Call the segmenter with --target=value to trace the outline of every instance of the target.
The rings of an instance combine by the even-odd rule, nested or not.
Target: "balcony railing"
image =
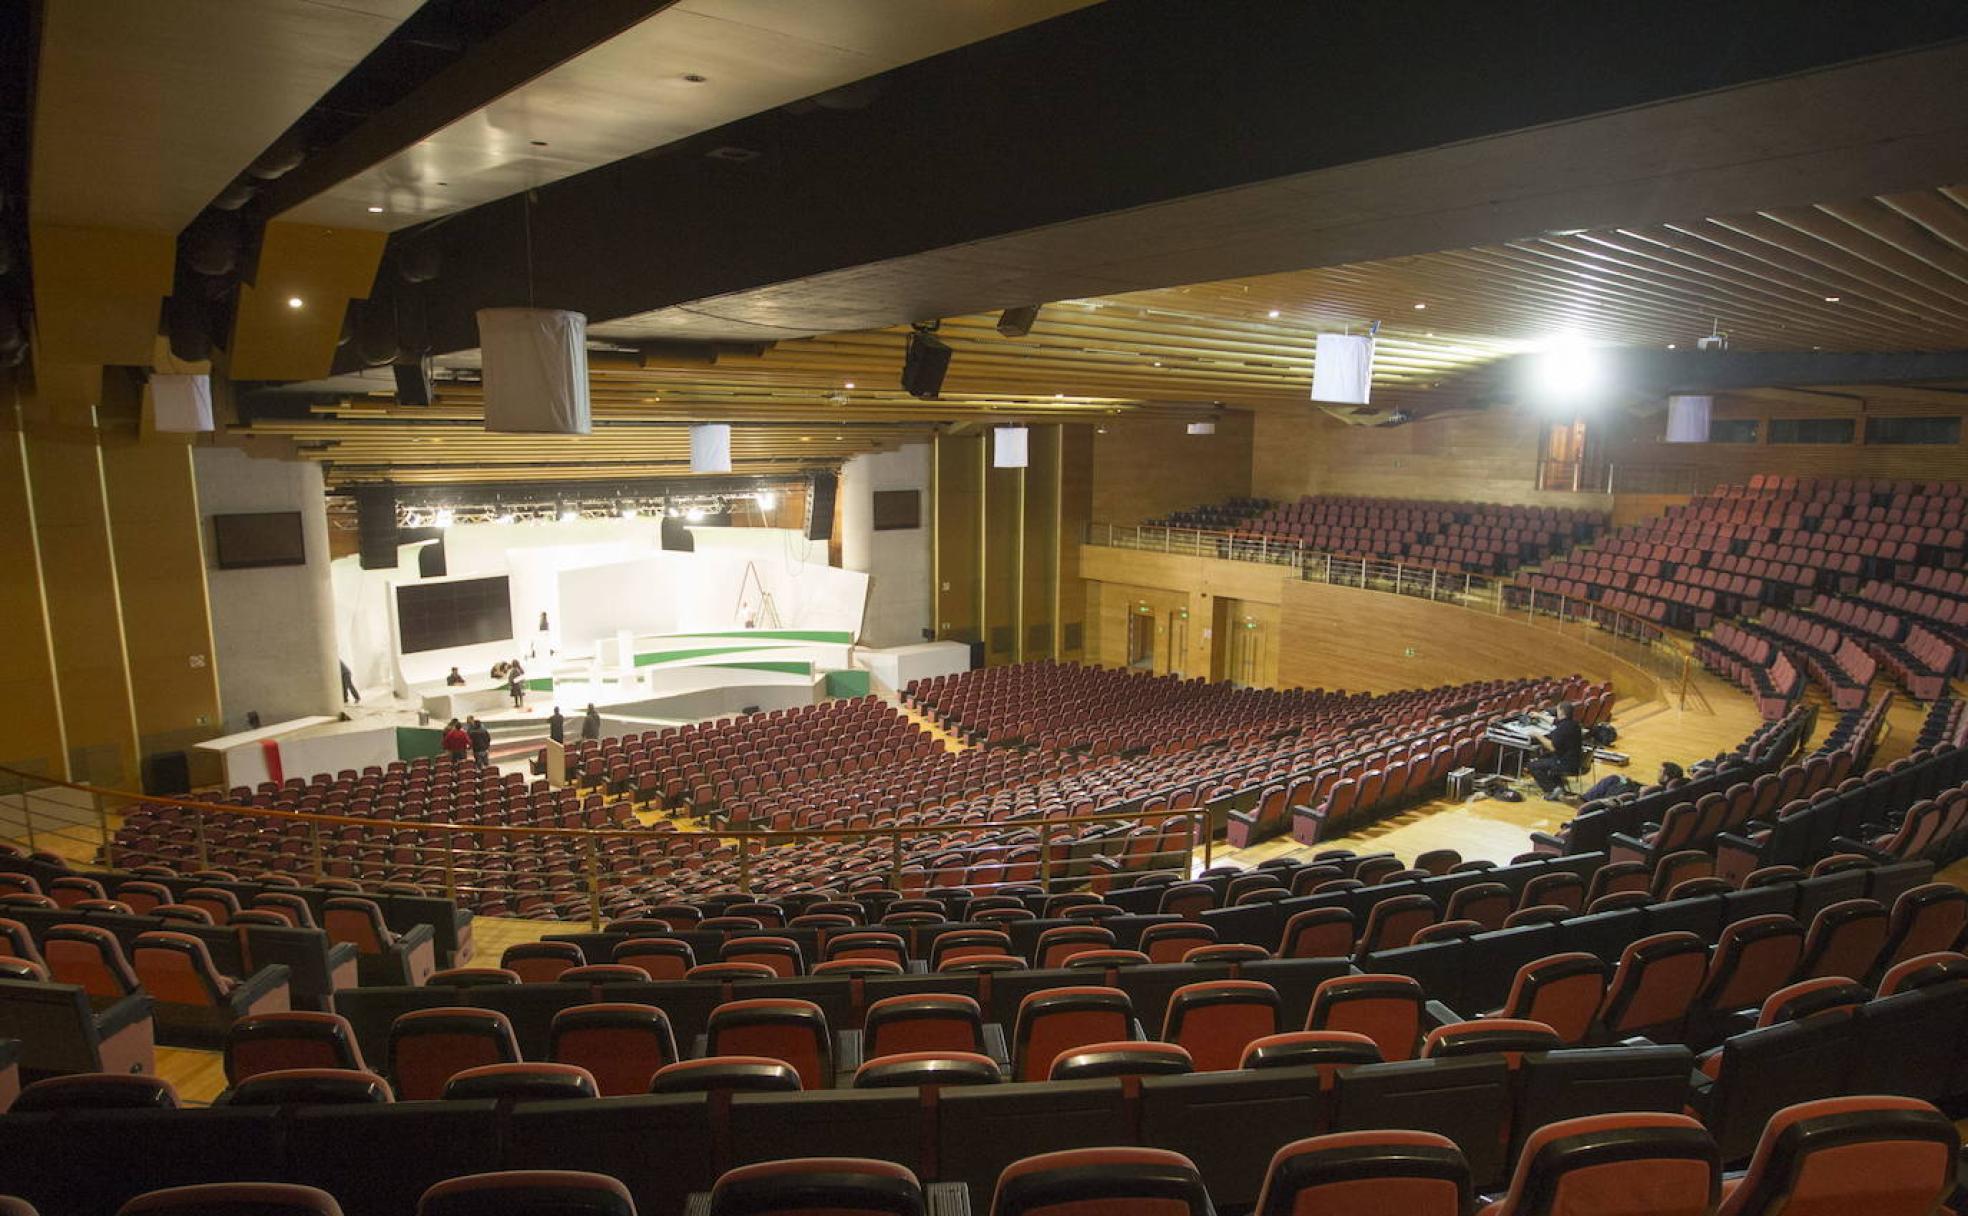
[[[1653,622],[1586,600],[1537,590],[1504,576],[1450,570],[1430,565],[1337,554],[1308,548],[1303,543],[1210,530],[1089,523],[1084,534],[1086,544],[1119,549],[1176,554],[1287,567],[1304,580],[1421,598],[1491,615],[1510,617],[1535,627],[1565,635],[1636,666],[1655,679],[1664,697],[1709,713],[1711,709],[1691,680],[1692,656]]]

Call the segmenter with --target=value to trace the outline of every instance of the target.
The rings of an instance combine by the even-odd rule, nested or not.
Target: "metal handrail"
[[[37,847],[30,789],[62,788],[86,794],[91,798],[107,867],[115,868],[114,829],[110,821],[111,806],[169,806],[193,812],[202,866],[205,860],[204,815],[256,820],[282,820],[310,825],[310,858],[316,879],[326,874],[321,827],[355,826],[379,831],[443,832],[450,840],[445,845],[409,845],[418,852],[439,851],[446,869],[445,895],[455,901],[459,892],[476,889],[456,880],[461,869],[469,873],[476,867],[456,865],[459,852],[500,855],[503,851],[486,843],[507,835],[553,836],[585,846],[586,863],[580,871],[532,871],[539,877],[586,877],[590,886],[590,927],[598,929],[602,922],[600,893],[606,877],[599,841],[611,838],[674,840],[699,834],[736,843],[740,889],[749,887],[750,863],[768,849],[824,840],[888,840],[891,847],[890,879],[895,889],[901,889],[904,839],[966,830],[1037,831],[1041,888],[1081,881],[1078,876],[1053,877],[1055,836],[1060,830],[1104,823],[1163,824],[1175,819],[1184,820],[1184,853],[1190,855],[1201,846],[1205,869],[1213,860],[1213,840],[1206,807],[1114,814],[1016,819],[990,824],[935,824],[872,826],[860,828],[714,829],[700,834],[645,827],[577,828],[522,825],[482,825],[356,817],[209,802],[197,799],[148,795],[56,779],[0,765],[0,776],[14,778],[30,850]],[[476,843],[468,850],[456,846],[458,835]],[[964,884],[971,888],[1026,884]]]
[[[1538,590],[1509,577],[1448,570],[1441,567],[1343,555],[1306,547],[1301,540],[1286,541],[1222,530],[1118,525],[1088,522],[1082,537],[1087,545],[1288,566],[1303,580],[1412,596],[1492,615],[1516,617],[1532,626],[1565,632],[1573,623],[1592,626],[1576,634],[1578,641],[1643,669],[1684,711],[1693,706],[1712,712],[1691,678],[1692,658],[1657,625],[1642,618],[1597,603]],[[1525,598],[1523,609],[1510,606],[1519,593]]]

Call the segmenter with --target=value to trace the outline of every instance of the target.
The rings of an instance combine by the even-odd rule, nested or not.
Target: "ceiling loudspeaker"
[[[732,468],[731,457],[731,428],[729,424],[701,424],[690,427],[690,468],[692,473],[730,473]]]
[[[395,397],[398,404],[406,406],[429,406],[434,404],[435,397],[430,371],[427,363],[424,359],[405,360],[399,359],[392,364],[395,382]]]
[[[951,358],[951,348],[931,334],[917,330],[908,337],[900,386],[912,396],[921,399],[933,399],[939,395]]]
[[[395,488],[389,485],[366,485],[355,488],[359,544],[359,564],[361,569],[395,569],[398,564],[398,538]]]
[[[837,485],[837,475],[831,472],[815,472],[809,475],[805,507],[804,528],[806,539],[826,541],[831,539],[835,508]]]
[[[1002,336],[1013,338],[1021,338],[1027,336],[1035,323],[1040,309],[1039,304],[1004,309],[995,327]]]
[[[592,429],[584,314],[569,311],[525,308],[478,309],[477,316],[481,351],[485,423],[487,431],[521,433],[590,434]]]
[[[1713,398],[1705,395],[1670,395],[1667,400],[1667,419],[1665,443],[1705,443],[1709,441]]]
[[[215,430],[210,379],[209,375],[153,374],[149,379],[154,430],[167,433],[206,433]]]

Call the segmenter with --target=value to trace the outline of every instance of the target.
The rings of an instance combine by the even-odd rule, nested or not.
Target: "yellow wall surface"
[[[0,586],[0,690],[0,764],[53,776],[63,773],[65,765],[61,710],[53,677],[53,665],[30,486],[30,474],[15,372],[0,370],[0,565],[7,573]]]
[[[1120,417],[1108,422],[1093,439],[1092,519],[1101,523],[1136,524],[1190,507],[1251,494],[1253,417],[1249,412],[1231,410],[1219,417],[1215,435],[1190,436],[1183,421],[1155,419],[1131,421]]]

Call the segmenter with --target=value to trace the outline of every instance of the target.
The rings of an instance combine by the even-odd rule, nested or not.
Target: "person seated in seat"
[[[466,679],[462,675],[458,667],[454,665],[447,675],[445,682],[447,686],[461,686],[466,683]]]
[[[1537,738],[1538,745],[1546,754],[1528,764],[1528,770],[1547,799],[1555,799],[1564,792],[1564,779],[1578,773],[1582,756],[1583,734],[1576,721],[1574,707],[1568,702],[1561,702],[1556,709],[1554,726]]]

